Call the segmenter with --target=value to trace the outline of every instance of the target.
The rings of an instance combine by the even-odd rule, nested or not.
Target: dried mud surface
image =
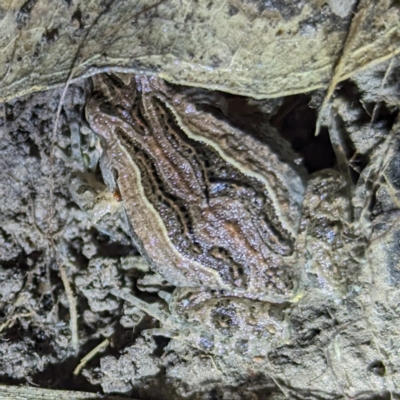
[[[55,8],[53,0],[5,0],[0,3],[1,30],[0,43],[0,100],[4,101],[26,94],[65,84],[68,78],[79,79],[111,68],[133,73],[152,72],[173,83],[200,87],[258,98],[277,97],[326,87],[330,83],[335,65],[341,66],[335,72],[335,80],[342,81],[356,72],[391,58],[398,53],[400,10],[396,1],[386,0],[297,0],[293,1],[217,0],[143,0],[90,2],[59,0]]]
[[[400,62],[394,59],[355,76],[338,87],[335,96],[340,124],[349,150],[348,158],[355,183],[363,182],[364,195],[373,197],[369,210],[368,246],[361,270],[351,278],[351,290],[335,298],[317,290],[305,293],[304,300],[292,308],[289,319],[292,335],[287,344],[272,349],[267,359],[248,360],[239,356],[230,358],[213,356],[192,347],[188,343],[159,336],[143,335],[145,330],[159,327],[158,321],[110,294],[112,289],[128,288],[147,301],[163,303],[157,294],[160,290],[171,291],[171,286],[149,269],[132,244],[122,206],[104,184],[98,166],[101,148],[98,140],[85,123],[84,108],[90,88],[85,80],[70,86],[64,99],[56,136],[52,132],[61,93],[60,89],[33,94],[4,103],[0,115],[0,382],[6,384],[31,384],[46,388],[117,394],[139,399],[306,399],[325,400],[347,398],[363,400],[400,398],[399,353],[398,341],[400,257],[398,222],[400,186],[400,126],[396,122],[399,102]],[[335,166],[336,162],[325,127],[317,140],[313,136],[316,117],[315,107],[321,104],[322,93],[316,92],[277,100],[252,103],[259,110],[275,108],[275,126],[302,156],[310,173]],[[71,334],[71,310],[62,270],[76,297],[79,339]],[[108,343],[77,375],[73,374],[81,359],[107,338]]]

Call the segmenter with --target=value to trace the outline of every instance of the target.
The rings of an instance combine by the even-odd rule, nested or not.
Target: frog
[[[220,354],[235,349],[256,357],[267,352],[269,347],[288,342],[290,335],[288,317],[292,306],[302,299],[305,286],[336,287],[336,265],[341,264],[341,255],[325,270],[319,255],[312,254],[312,244],[314,239],[331,246],[332,231],[340,238],[344,230],[351,230],[351,224],[341,224],[348,202],[336,208],[337,197],[345,199],[341,175],[336,171],[327,171],[310,178],[291,147],[272,126],[264,125],[258,134],[237,126],[226,116],[223,96],[200,89],[168,84],[154,75],[112,74],[98,74],[92,78],[92,94],[86,108],[86,120],[103,143],[111,191],[119,191],[130,224],[135,244],[152,269],[175,287],[174,293],[166,296],[170,315],[130,294],[113,293],[152,315],[163,324],[163,335],[182,338],[202,349]],[[319,217],[329,209],[338,211],[331,220]],[[316,285],[311,278],[314,274],[321,280]],[[319,226],[327,228],[318,237]],[[312,202],[317,196],[321,201]]]

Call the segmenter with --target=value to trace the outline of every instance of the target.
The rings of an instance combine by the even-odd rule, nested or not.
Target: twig
[[[10,326],[12,325],[15,320],[19,318],[23,318],[32,316],[33,313],[31,312],[27,312],[29,313],[21,313],[13,315],[11,318],[9,318],[4,322],[0,325],[0,333],[2,332]]]
[[[322,119],[323,114],[334,92],[337,85],[341,80],[341,73],[348,58],[348,54],[351,49],[351,44],[360,25],[364,15],[364,9],[354,14],[351,23],[350,28],[344,42],[341,53],[334,68],[332,76],[325,96],[318,114],[318,117],[316,123],[315,136],[319,135]]]
[[[73,291],[69,282],[67,274],[63,265],[60,261],[58,263],[61,279],[62,280],[67,297],[69,306],[70,318],[70,324],[69,322],[71,333],[71,345],[76,355],[79,351],[79,346],[78,323],[78,318],[76,306],[76,299],[74,295]]]
[[[102,352],[107,348],[110,343],[110,339],[106,339],[98,345],[93,349],[85,356],[82,358],[79,364],[75,369],[73,373],[75,376],[78,375],[88,362],[92,359],[98,354]]]
[[[391,58],[391,60],[387,69],[386,70],[383,78],[381,84],[379,91],[379,96],[383,95],[382,94],[382,91],[386,83],[388,77],[393,67],[394,63],[394,58]],[[379,98],[378,96],[378,100],[374,107],[372,114],[370,124],[370,128],[376,119],[376,117],[380,108],[381,101],[380,103]]]

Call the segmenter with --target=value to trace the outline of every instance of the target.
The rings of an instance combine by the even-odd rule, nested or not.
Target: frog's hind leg
[[[216,338],[214,334],[192,325],[183,320],[181,320],[166,312],[155,304],[150,304],[123,290],[114,289],[110,292],[115,296],[121,298],[136,307],[145,312],[150,316],[157,320],[161,323],[162,328],[153,329],[149,329],[142,332],[142,335],[148,338],[152,336],[162,336],[181,341],[206,353],[214,353],[216,342],[220,345],[224,342],[223,338]]]

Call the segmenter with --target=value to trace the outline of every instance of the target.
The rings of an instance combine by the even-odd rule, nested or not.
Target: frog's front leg
[[[99,140],[92,131],[84,127],[80,130],[75,128],[72,123],[71,130],[71,147],[70,154],[59,148],[56,154],[60,158],[65,162],[68,167],[72,169],[69,189],[71,196],[74,201],[88,216],[93,225],[101,232],[117,240],[122,244],[127,245],[131,243],[130,234],[130,227],[126,217],[125,211],[119,195],[114,172],[110,167],[109,157],[101,147]],[[101,180],[96,171],[98,164],[101,168],[104,184]]]

